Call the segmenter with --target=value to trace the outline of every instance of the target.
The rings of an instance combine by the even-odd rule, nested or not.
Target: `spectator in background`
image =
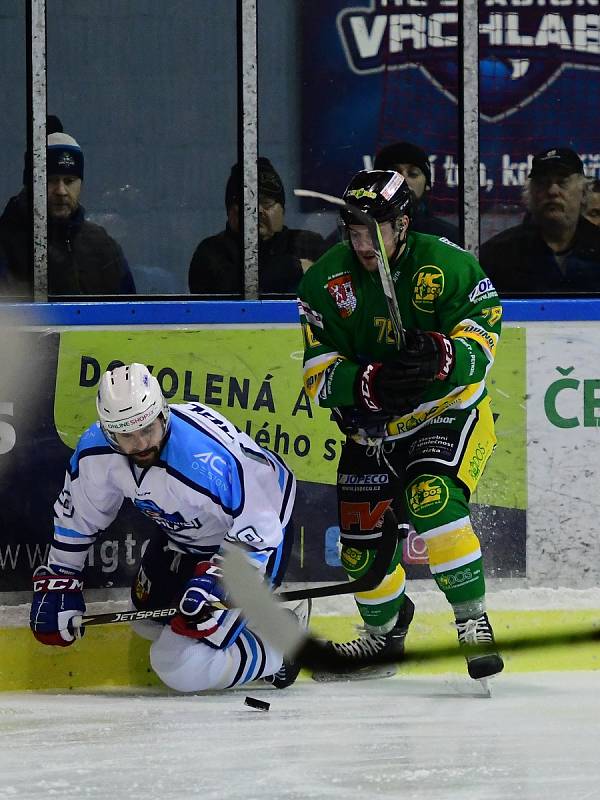
[[[111,295],[135,293],[134,282],[126,260],[120,247],[102,227],[86,220],[85,211],[80,201],[84,169],[84,155],[76,140],[62,131],[62,126],[57,117],[48,117],[50,132],[47,138],[47,203],[48,225],[48,292],[52,295]],[[33,292],[33,273],[29,246],[31,231],[29,193],[29,165],[27,157],[24,175],[24,187],[19,194],[10,199],[0,219],[0,280],[4,294],[30,298]]]
[[[592,179],[588,185],[588,189],[585,200],[583,215],[588,221],[597,226],[600,226],[600,179]]]
[[[259,289],[261,296],[271,294],[295,296],[299,281],[304,271],[322,255],[326,248],[323,238],[317,233],[305,230],[287,228],[284,223],[285,211],[285,193],[281,179],[268,159],[261,156],[258,160],[259,224],[258,268],[259,276]],[[200,242],[193,255],[189,271],[189,287],[192,294],[212,295],[231,294],[241,297],[244,291],[244,271],[243,244],[240,233],[240,200],[241,172],[239,164],[234,164],[226,186],[225,201],[227,220],[225,230]]]
[[[386,146],[377,153],[374,163],[374,170],[394,170],[403,175],[414,195],[416,200],[411,226],[414,231],[446,238],[460,245],[462,241],[457,227],[438,217],[432,215],[429,209],[427,195],[431,190],[432,185],[430,164],[426,152],[416,145],[408,142],[397,142]]]
[[[587,188],[582,161],[573,150],[566,148],[552,148],[539,153],[533,158],[532,167],[524,192],[524,198],[528,211],[522,223],[496,235],[482,245],[479,260],[499,293],[508,292],[532,294],[545,294],[551,292],[600,292],[600,230],[582,216]]]

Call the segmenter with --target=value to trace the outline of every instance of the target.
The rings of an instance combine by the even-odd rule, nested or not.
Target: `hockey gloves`
[[[194,577],[189,580],[185,587],[178,606],[179,613],[173,617],[170,624],[173,631],[178,634],[194,638],[201,639],[208,637],[217,630],[219,623],[217,616],[213,615],[216,603],[222,603],[225,598],[225,591],[220,582],[222,572],[216,561],[204,561],[197,564],[194,573]]]
[[[55,566],[53,567],[39,566],[33,574],[33,598],[30,615],[30,626],[36,639],[44,644],[59,646],[69,646],[84,633],[84,628],[73,628],[72,619],[83,615],[86,608],[82,593],[83,581],[78,572]]]
[[[406,346],[398,354],[394,362],[395,367],[404,367],[407,377],[421,378],[428,381],[439,380],[447,380],[454,366],[455,358],[454,344],[450,338],[438,332],[427,332],[419,330],[405,330]]]
[[[436,332],[425,332],[417,330],[406,330],[406,347],[397,354],[393,362],[383,363],[377,362],[371,363],[359,370],[355,385],[355,394],[359,407],[371,412],[378,412],[382,411],[394,414],[405,414],[418,406],[424,393],[434,380],[446,380],[454,367],[454,345],[448,337]]]

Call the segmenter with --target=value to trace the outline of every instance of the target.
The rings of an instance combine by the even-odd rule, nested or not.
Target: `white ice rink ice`
[[[57,798],[67,800],[330,800],[393,798],[397,800],[595,800],[600,797],[600,672],[504,674],[494,679],[492,699],[478,698],[478,685],[465,676],[453,675],[322,684],[303,679],[284,692],[256,685],[218,694],[179,696],[164,694],[3,694],[0,698],[0,798],[14,800]],[[255,711],[243,705],[246,694],[271,702],[270,712]]]

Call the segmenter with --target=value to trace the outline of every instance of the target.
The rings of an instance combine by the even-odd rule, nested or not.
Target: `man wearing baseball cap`
[[[568,147],[546,149],[534,156],[529,177],[523,195],[528,211],[522,223],[498,234],[483,244],[480,253],[480,262],[500,294],[507,293],[525,295],[592,293],[600,291],[600,230],[583,216],[587,187],[583,164],[576,152]]]

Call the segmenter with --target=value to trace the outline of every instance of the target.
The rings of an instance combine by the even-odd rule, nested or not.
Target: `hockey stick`
[[[392,509],[388,508],[384,515],[381,544],[377,551],[370,569],[362,576],[354,580],[297,590],[283,591],[274,595],[279,599],[288,601],[324,597],[328,597],[369,591],[377,587],[382,581],[386,574],[394,555],[398,540],[398,524]]]
[[[370,569],[363,575],[355,580],[280,592],[274,595],[280,601],[290,601],[351,594],[372,590],[380,584],[386,574],[394,555],[398,540],[398,525],[394,514],[389,508],[385,513],[382,534],[382,542],[377,551]],[[178,613],[178,609],[174,607],[151,610],[127,611],[84,616],[80,620],[79,625],[85,626],[151,620],[167,620]]]
[[[402,655],[379,656],[359,658],[338,653],[300,627],[296,620],[281,606],[265,584],[258,581],[254,570],[236,548],[228,547],[223,564],[224,581],[237,607],[241,608],[251,628],[263,636],[274,648],[299,661],[302,666],[314,670],[336,672],[351,669],[358,669],[375,664],[426,661],[456,655],[466,656],[478,654],[477,648],[454,645],[434,648],[410,649]],[[496,645],[502,653],[514,652],[540,647],[547,648],[596,641],[600,642],[600,625],[585,630],[524,638],[509,637],[497,638]]]
[[[358,223],[367,226],[377,261],[378,269],[389,313],[397,348],[401,349],[405,344],[405,335],[388,259],[379,224],[373,217],[341,199],[334,196],[316,191],[301,189],[294,189],[294,195],[301,197],[310,197],[320,199],[343,208],[353,215]]]

